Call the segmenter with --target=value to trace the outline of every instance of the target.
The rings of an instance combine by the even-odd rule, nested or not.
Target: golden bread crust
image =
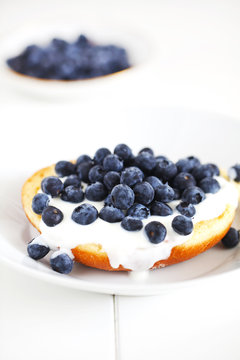
[[[212,247],[223,238],[231,226],[235,215],[235,208],[229,205],[228,205],[223,213],[217,218],[197,223],[194,227],[193,236],[183,244],[173,248],[171,254],[168,259],[158,261],[153,265],[152,269],[159,268],[178,263],[189,259],[203,252]],[[55,164],[38,171],[29,178],[24,184],[22,190],[22,202],[24,210],[28,219],[35,228],[40,232],[39,226],[41,218],[41,216],[34,213],[32,209],[32,200],[40,188],[42,179],[47,176],[56,175],[54,168]],[[107,253],[102,250],[101,245],[92,243],[90,244],[79,245],[72,250],[72,251],[76,261],[91,267],[111,271],[126,271],[127,269],[120,265],[117,269],[111,267]]]

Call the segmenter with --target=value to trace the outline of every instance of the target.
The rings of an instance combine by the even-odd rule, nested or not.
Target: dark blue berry
[[[63,214],[61,210],[57,208],[52,206],[49,206],[43,210],[42,215],[42,219],[45,224],[50,227],[53,227],[59,224],[63,219]]]
[[[191,234],[193,230],[193,224],[190,218],[185,216],[179,215],[175,217],[172,222],[172,227],[174,230],[176,232],[181,235],[186,235],[184,236]]]
[[[113,206],[112,202],[111,201],[111,194],[109,194],[104,200],[104,206]]]
[[[111,154],[110,150],[106,148],[101,148],[97,150],[94,156],[94,162],[97,164],[102,165],[103,163],[103,161],[106,156]]]
[[[235,182],[240,182],[240,164],[237,164],[229,168],[228,173],[229,178],[232,180],[237,181]]]
[[[135,158],[135,162],[138,167],[143,171],[147,173],[151,172],[155,167],[157,162],[154,156],[148,152],[142,152]]]
[[[68,274],[72,271],[73,267],[73,261],[68,254],[56,251],[58,252],[54,253],[53,253],[50,259],[50,264],[53,270],[59,273],[64,274]]]
[[[82,202],[84,198],[84,194],[81,188],[73,185],[69,185],[69,186],[65,188],[61,195],[61,199],[68,202],[74,203],[78,203]]]
[[[43,210],[47,207],[50,200],[49,199],[48,195],[40,193],[39,193],[35,195],[32,201],[32,207],[33,211],[37,214],[42,214]]]
[[[135,166],[131,167],[127,167],[123,172],[122,170],[120,181],[123,184],[125,184],[129,186],[130,187],[132,187],[138,183],[142,182],[144,177],[144,175],[142,171],[137,167],[133,167]]]
[[[222,244],[227,248],[232,248],[238,245],[240,240],[239,231],[238,231],[234,228],[230,228],[229,230],[222,240]]]
[[[121,159],[125,161],[126,160],[130,159],[132,156],[132,150],[126,145],[124,144],[120,144],[116,146],[114,150],[114,154],[115,154]]]
[[[152,186],[147,182],[141,182],[143,183],[136,184],[133,189],[135,196],[135,201],[144,205],[147,205],[151,203],[154,198],[155,192]]]
[[[157,221],[152,221],[145,226],[145,231],[150,242],[154,244],[162,243],[161,242],[165,239],[167,232],[166,227],[161,223]]]
[[[87,225],[92,223],[97,219],[98,215],[97,209],[92,205],[84,203],[74,209],[71,217],[73,221],[74,221],[79,224],[83,225]]]
[[[89,181],[89,177],[88,179],[89,172],[93,165],[93,163],[91,162],[81,162],[77,167],[77,172],[79,179],[86,183],[90,182]]]
[[[178,160],[176,164],[179,173],[180,172],[190,172],[196,167],[200,166],[200,162],[199,159],[193,156],[189,156],[189,157],[182,159]]]
[[[130,231],[138,231],[142,229],[143,228],[143,224],[141,220],[136,218],[130,217],[132,216],[127,216],[122,220],[121,225],[125,230]]]
[[[146,178],[145,181],[149,183],[153,188],[155,191],[157,187],[163,184],[161,181],[161,180],[154,176],[150,176]]]
[[[150,209],[145,206],[144,205],[135,203],[127,210],[127,216],[133,217],[141,220],[144,219],[148,218],[150,215]]]
[[[33,239],[28,245],[27,248],[28,253],[31,258],[35,260],[38,260],[46,256],[50,250],[50,249],[47,245],[43,245],[41,242],[39,243],[38,244],[37,239]]]
[[[206,177],[213,177],[215,172],[215,170],[212,166],[211,164],[203,164],[205,165],[201,165],[193,169],[192,174],[198,182],[199,181]]]
[[[111,191],[113,187],[120,183],[120,175],[119,173],[114,171],[111,171],[106,173],[103,179],[103,182],[106,187],[108,191]]]
[[[207,178],[203,178],[199,183],[199,187],[206,193],[211,193],[215,194],[216,193],[220,190],[220,186],[217,180],[211,177],[205,177]]]
[[[181,193],[182,193],[179,189],[173,188],[173,189],[175,193],[173,201],[174,200],[180,200],[181,198]]]
[[[133,190],[128,186],[124,184],[119,184],[114,187],[111,192],[111,200],[113,205],[118,208],[122,210],[126,210],[132,206],[134,202],[135,196]]]
[[[103,165],[104,170],[109,171],[113,171],[120,172],[123,168],[123,162],[118,156],[114,154],[109,154],[111,155],[108,155],[104,158]]]
[[[182,172],[181,172],[173,179],[172,183],[173,187],[179,189],[179,190],[183,190],[188,187],[191,186],[195,186],[196,184],[196,182],[194,178],[190,173]]]
[[[53,176],[49,176],[49,177],[44,178],[41,183],[41,188],[43,192],[47,194],[53,196],[51,197],[56,197],[60,194],[64,187],[62,181],[57,177]]]
[[[68,176],[75,173],[76,167],[76,165],[68,161],[58,161],[55,166],[55,170],[58,176],[63,177]]]
[[[89,181],[92,183],[97,182],[97,181],[102,182],[105,174],[105,171],[104,171],[102,166],[100,165],[94,165],[90,170],[88,174]]]
[[[141,149],[138,154],[139,155],[144,152],[146,152],[150,154],[150,155],[154,155],[154,153],[152,149],[147,147],[146,147],[142,149]]]
[[[124,217],[125,216],[123,212],[119,209],[112,206],[106,206],[102,208],[99,213],[99,216],[101,219],[110,223],[120,222]]]
[[[196,211],[194,206],[193,205],[193,204],[186,202],[182,202],[178,204],[176,208],[182,216],[183,215],[189,217],[193,217],[195,215]]]
[[[77,158],[76,165],[78,166],[80,164],[88,162],[92,162],[92,161],[91,157],[85,154],[83,155],[82,155]]]
[[[104,184],[100,183],[99,181],[88,186],[87,187],[85,191],[86,198],[91,201],[102,201],[106,198],[107,194],[107,190]]]
[[[159,178],[164,181],[167,181],[175,177],[178,171],[176,166],[172,161],[168,160],[160,160],[159,162],[158,160],[154,171],[155,176],[156,176]]]
[[[220,175],[220,171],[217,165],[215,164],[211,164],[213,163],[209,164],[212,168],[213,170],[213,176],[219,176]]]
[[[66,180],[64,182],[64,187],[66,187],[72,185],[79,187],[81,186],[81,182],[78,176],[76,175],[72,175],[68,176]]]
[[[167,216],[172,215],[173,211],[171,207],[168,205],[162,202],[156,201],[154,201],[151,206],[151,215],[163,216]]]
[[[155,191],[155,198],[157,201],[164,202],[169,202],[173,200],[175,196],[175,192],[172,187],[171,188],[168,184],[164,184],[159,186],[158,186]]]
[[[163,160],[167,160],[169,159],[165,156],[163,155],[159,155],[155,157],[156,161],[158,162]]]
[[[195,186],[193,187],[189,187],[185,189],[182,195],[182,200],[183,202],[187,202],[195,205],[203,201],[205,198],[206,197],[205,194],[201,188]]]

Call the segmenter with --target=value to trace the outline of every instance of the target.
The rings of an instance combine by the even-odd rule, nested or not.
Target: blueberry
[[[63,177],[70,175],[75,173],[76,165],[68,161],[58,161],[55,166],[55,170],[58,175],[58,176]]]
[[[46,245],[42,243],[43,242],[38,243],[38,238],[34,239],[28,244],[27,249],[29,255],[32,259],[37,260],[38,260],[46,256],[50,250],[50,248]]]
[[[193,156],[189,156],[189,157],[182,159],[179,160],[176,164],[177,168],[179,172],[190,172],[195,168],[201,165],[199,159]]]
[[[180,202],[177,206],[176,208],[182,216],[183,215],[189,217],[193,217],[195,215],[196,211],[194,206],[193,205],[193,204],[186,202]]]
[[[60,194],[64,187],[62,181],[57,177],[53,176],[49,176],[49,177],[44,178],[41,183],[41,188],[43,192],[47,194],[53,196],[51,197],[56,197]]]
[[[53,227],[59,224],[63,219],[63,214],[61,210],[57,208],[52,206],[49,206],[43,210],[42,215],[42,219],[45,224],[50,227]]]
[[[66,187],[72,185],[79,187],[81,186],[81,182],[78,176],[74,174],[75,175],[72,175],[68,176],[66,180],[64,182],[64,187]]]
[[[144,205],[147,205],[151,203],[154,198],[155,192],[152,186],[147,182],[141,182],[143,183],[136,184],[133,189],[135,196],[135,201]]]
[[[173,188],[174,192],[175,192],[174,197],[173,201],[174,200],[180,200],[181,198],[181,193],[182,193],[179,189]]]
[[[67,253],[63,253],[61,250],[54,253],[53,253],[50,259],[50,264],[53,270],[59,273],[63,274],[67,274],[71,272],[73,268],[73,261]]]
[[[101,183],[100,182],[96,182],[88,186],[87,187],[85,191],[86,198],[91,201],[102,201],[106,198],[107,194],[107,190],[105,186]]]
[[[74,209],[71,217],[73,221],[74,221],[79,224],[83,225],[87,225],[92,223],[97,219],[98,215],[98,213],[95,207],[92,205],[84,203]]]
[[[211,164],[203,164],[205,165],[201,165],[193,169],[192,174],[198,182],[199,181],[206,177],[213,177],[215,172],[215,170],[212,166]]]
[[[130,187],[132,187],[138,183],[142,182],[144,177],[144,175],[142,171],[137,167],[133,167],[135,166],[131,167],[127,167],[123,172],[122,170],[120,181],[123,184],[125,184],[129,186]]]
[[[139,155],[142,153],[146,152],[150,154],[150,155],[154,155],[154,153],[152,149],[147,147],[146,147],[142,149],[141,149],[138,154]]]
[[[228,173],[229,178],[232,180],[237,181],[235,182],[240,182],[240,164],[237,164],[229,168]]]
[[[111,192],[111,200],[113,205],[118,208],[122,210],[126,210],[132,206],[134,202],[135,196],[133,190],[128,186],[124,184],[119,184],[114,187]]]
[[[99,216],[101,219],[110,223],[120,222],[124,217],[125,216],[123,212],[119,209],[112,206],[106,206],[102,208],[99,213]]]
[[[155,157],[148,152],[142,152],[135,158],[135,162],[138,167],[143,171],[148,173],[152,171],[155,167],[157,162],[156,161]]]
[[[113,187],[120,183],[120,176],[118,172],[112,171],[110,171],[106,173],[103,179],[103,182],[106,187],[108,191],[111,191]]]
[[[76,165],[78,165],[82,163],[88,162],[92,162],[92,161],[91,157],[85,154],[83,155],[82,155],[77,158]]]
[[[156,161],[158,162],[163,160],[167,160],[169,159],[165,156],[163,155],[159,155],[155,157]]]
[[[127,210],[127,216],[129,216],[135,218],[140,219],[140,220],[148,218],[150,215],[150,209],[145,206],[144,205],[135,203]]]
[[[61,195],[61,199],[68,202],[74,203],[78,203],[82,202],[84,198],[84,194],[81,188],[73,185],[69,185],[69,186],[65,188]]]
[[[125,230],[130,231],[138,231],[142,229],[143,228],[143,224],[141,220],[136,218],[130,217],[132,216],[127,216],[122,220],[121,225]]]
[[[42,214],[43,210],[47,207],[50,200],[49,199],[48,195],[40,193],[39,193],[35,195],[32,201],[32,207],[33,211],[37,214]]]
[[[206,193],[211,193],[215,194],[216,193],[220,190],[220,186],[217,180],[211,177],[205,177],[207,178],[203,178],[199,183],[199,187]]]
[[[102,182],[105,174],[105,171],[104,171],[102,166],[100,165],[94,165],[90,170],[88,174],[89,181],[92,183],[97,182],[97,181]]]
[[[103,166],[104,170],[109,171],[113,171],[120,172],[123,168],[123,162],[118,156],[114,154],[110,154],[105,157],[103,161]]]
[[[97,150],[94,156],[94,161],[97,165],[98,164],[102,165],[105,157],[106,157],[106,156],[111,154],[110,150],[106,148],[101,148]]]
[[[161,180],[154,176],[150,176],[146,178],[145,181],[149,183],[153,188],[155,191],[157,187],[163,184],[161,181]]]
[[[213,170],[213,176],[219,176],[220,175],[220,171],[217,165],[215,164],[211,164],[213,163],[209,164],[212,168]]]
[[[90,45],[90,44],[86,36],[81,34],[78,38],[76,42],[76,45],[80,47],[85,47]]]
[[[79,179],[86,183],[90,182],[89,181],[89,177],[88,179],[89,172],[93,165],[93,163],[91,162],[81,162],[77,167],[77,172]]]
[[[187,202],[195,205],[203,201],[205,198],[206,197],[205,194],[201,188],[195,186],[193,187],[189,187],[185,189],[182,195],[182,200],[183,202]]]
[[[107,194],[109,195],[104,199],[104,206],[113,206],[111,199],[111,194]]]
[[[175,192],[172,187],[171,188],[168,184],[164,184],[159,186],[158,186],[155,191],[155,198],[157,201],[164,202],[169,202],[173,200],[175,196]]]
[[[167,181],[171,179],[176,176],[177,172],[178,171],[176,166],[172,161],[168,160],[160,160],[159,162],[158,160],[154,171],[155,176],[156,176],[162,180],[165,181]]]
[[[168,205],[162,202],[156,201],[154,201],[151,206],[151,215],[163,216],[167,216],[172,215],[173,211],[171,207]]]
[[[173,179],[172,183],[173,187],[179,189],[179,190],[183,190],[188,187],[191,186],[195,186],[196,184],[196,182],[194,178],[190,173],[182,172],[181,172]]]
[[[119,158],[123,160],[127,160],[131,158],[132,156],[132,151],[127,145],[123,144],[120,144],[116,146],[114,150],[114,154],[116,154]]]
[[[231,227],[227,233],[222,240],[222,244],[227,248],[232,248],[238,245],[240,240],[239,231],[238,231],[234,228]]]
[[[190,218],[185,216],[179,215],[175,217],[172,222],[172,227],[174,230],[176,232],[181,235],[188,235],[192,233],[193,229],[193,224]]]
[[[152,221],[145,226],[145,231],[150,242],[154,244],[162,243],[161,242],[165,239],[167,232],[166,227],[161,223],[157,221]]]

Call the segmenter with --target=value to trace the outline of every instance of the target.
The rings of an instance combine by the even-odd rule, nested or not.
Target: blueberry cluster
[[[10,68],[19,73],[33,77],[44,79],[70,80],[83,79],[87,79],[114,73],[126,69],[130,67],[127,54],[125,49],[114,45],[97,45],[88,40],[84,35],[80,35],[78,39],[71,43],[61,39],[55,38],[46,46],[42,47],[35,45],[28,46],[22,53],[15,57],[8,59],[7,63]]]
[[[208,193],[215,193],[221,188],[214,176],[219,175],[219,168],[213,164],[201,164],[197,158],[192,156],[182,159],[175,163],[164,156],[155,156],[151,148],[144,148],[135,157],[128,145],[120,144],[115,147],[113,154],[106,148],[101,148],[97,150],[93,158],[85,154],[78,157],[75,164],[67,161],[59,161],[54,168],[58,176],[50,176],[43,179],[41,186],[43,193],[39,193],[33,198],[32,207],[34,212],[42,215],[42,219],[47,226],[55,226],[63,220],[63,214],[61,210],[49,205],[49,196],[59,197],[64,201],[79,204],[73,211],[71,217],[74,222],[81,225],[89,225],[99,218],[110,223],[121,222],[121,226],[128,231],[140,231],[143,227],[142,220],[147,218],[151,215],[160,216],[171,216],[174,210],[167,204],[174,200],[180,200],[176,208],[179,213],[172,221],[172,227],[179,235],[189,235],[193,230],[192,218],[195,213],[195,205],[203,201]],[[162,242],[166,236],[166,227],[158,221],[152,221],[146,225],[144,230],[150,242],[156,244]],[[104,205],[99,212],[92,204],[84,203],[84,199],[91,201],[103,201]],[[64,182],[58,177],[66,177]],[[82,183],[86,184],[84,192]]]

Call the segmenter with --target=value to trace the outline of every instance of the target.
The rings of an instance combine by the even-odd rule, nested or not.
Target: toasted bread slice
[[[183,244],[177,246],[172,249],[171,254],[168,259],[157,261],[152,268],[159,268],[178,263],[189,259],[203,252],[212,247],[223,238],[230,228],[234,218],[236,209],[232,205],[227,205],[225,211],[218,217],[210,220],[198,222],[194,227],[193,236]],[[22,204],[27,217],[33,226],[40,232],[39,225],[41,220],[41,216],[34,213],[32,209],[32,200],[39,190],[43,178],[48,176],[55,175],[55,164],[38,171],[27,180],[24,185],[22,191]],[[105,270],[116,271],[129,270],[120,265],[117,269],[111,267],[107,253],[103,251],[100,244],[90,243],[89,244],[79,245],[72,250],[75,260],[88,266]]]

